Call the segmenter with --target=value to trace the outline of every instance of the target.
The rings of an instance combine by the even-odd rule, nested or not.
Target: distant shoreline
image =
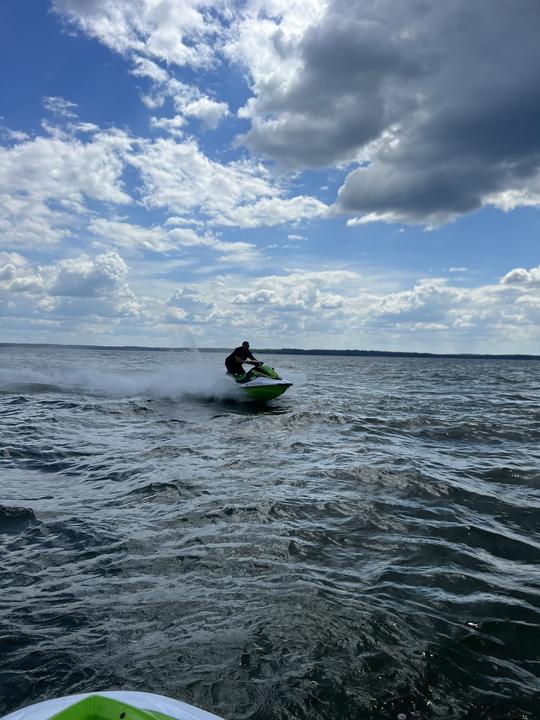
[[[465,353],[439,353],[396,351],[364,350],[340,350],[285,348],[257,348],[257,353],[295,355],[328,356],[377,357],[463,359],[523,360],[540,360],[540,355],[520,354],[487,354]],[[131,345],[119,346],[49,343],[28,343],[0,342],[0,347],[21,347],[100,350],[115,350],[161,352],[199,352],[204,353],[217,352],[230,353],[230,348],[151,347]]]

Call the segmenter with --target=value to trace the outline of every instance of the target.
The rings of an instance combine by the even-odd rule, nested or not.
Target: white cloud
[[[218,260],[224,262],[253,262],[257,257],[257,252],[253,244],[245,242],[223,240],[210,232],[199,233],[189,227],[178,227],[173,224],[162,226],[144,227],[117,219],[96,218],[89,223],[88,230],[94,235],[105,240],[108,245],[115,245],[128,251],[147,250],[157,253],[168,253],[172,251],[182,251],[191,255],[193,263],[204,262],[205,255],[199,251],[209,250],[215,254]]]
[[[324,217],[328,211],[328,207],[316,198],[303,196],[298,196],[290,198],[284,198],[276,197],[260,199],[253,203],[246,203],[227,209],[223,208],[221,214],[215,217],[216,224],[227,226],[233,226],[251,228],[277,225]]]
[[[505,212],[509,212],[519,207],[536,207],[540,206],[540,172],[536,176],[528,177],[521,182],[522,188],[520,189],[515,188],[506,190],[488,195],[484,200],[484,205],[497,207]]]
[[[78,107],[77,104],[60,97],[54,96],[48,96],[41,99],[45,110],[55,115],[66,118],[76,118],[78,114],[73,111]]]
[[[123,158],[132,145],[128,136],[119,131],[101,132],[86,143],[74,138],[65,139],[38,137],[10,148],[0,148],[0,191],[8,194],[25,193],[43,198],[50,198],[72,204],[79,205],[84,195],[92,199],[116,203],[125,203],[131,200],[121,187],[121,176],[123,169]]]
[[[169,97],[178,113],[174,118],[152,118],[151,126],[168,130],[177,135],[180,127],[186,123],[186,118],[193,117],[199,119],[206,128],[215,130],[223,118],[230,114],[227,102],[213,99],[204,94],[198,87],[181,82],[164,69],[154,62],[141,58],[135,58],[135,67],[130,73],[136,76],[145,77],[152,81],[151,91],[143,96],[143,101],[148,108],[155,109],[161,107]]]
[[[26,258],[17,253],[12,253],[0,252],[0,289],[12,293],[38,293],[43,291],[44,287],[44,281],[41,275],[33,270]]]
[[[508,4],[494,13],[490,0],[479,0],[473,6],[466,0],[457,0],[449,5],[432,0],[418,3],[330,0],[323,2],[248,2],[232,27],[224,50],[232,60],[243,64],[249,74],[253,94],[239,113],[252,124],[243,140],[254,153],[273,158],[283,166],[300,169],[358,163],[343,183],[336,210],[356,215],[356,222],[398,222],[436,226],[489,204],[507,211],[519,206],[540,206],[540,145],[533,129],[538,125],[540,106],[533,90],[540,66],[540,49],[533,29],[538,9],[530,2],[517,14]]]
[[[160,129],[176,137],[182,137],[184,133],[181,129],[186,123],[185,119],[182,115],[177,115],[171,118],[161,117],[162,118],[154,117],[151,118],[151,127],[155,129]]]
[[[122,184],[125,157],[131,146],[129,138],[123,133],[118,131],[96,133],[86,142],[68,136],[56,137],[38,137],[11,147],[0,147],[0,244],[7,248],[36,247],[56,244],[69,235],[71,228],[80,226],[80,213],[84,214],[87,200],[125,204],[132,201]]]
[[[27,247],[41,248],[56,245],[64,238],[69,236],[73,218],[71,214],[61,208],[50,209],[45,199],[38,197],[42,188],[37,188],[36,195],[28,191],[17,194],[6,192],[0,192],[0,247],[21,249]],[[2,172],[0,167],[0,177]]]
[[[84,256],[59,261],[56,266],[56,276],[50,290],[50,295],[61,296],[84,297],[99,297],[116,292],[125,282],[128,272],[128,268],[124,260],[116,253],[111,251],[107,253],[99,254],[94,259]]]
[[[176,142],[171,139],[158,139],[154,142],[144,144],[142,152],[129,158],[130,163],[138,169],[144,181],[144,199],[149,206],[163,208],[180,215],[198,211],[204,214],[210,222],[220,225],[244,227],[253,227],[277,224],[322,216],[328,208],[315,198],[301,196],[289,198],[281,197],[282,190],[273,180],[267,169],[261,164],[244,160],[223,164],[212,161],[204,155],[194,141]]]
[[[61,0],[53,0],[54,9],[69,22],[117,52],[127,54],[133,53],[142,57],[157,59],[183,66],[203,67],[211,64],[213,55],[211,43],[220,27],[212,18],[212,11],[219,11],[219,6],[206,0],[162,0],[158,3],[154,0]]]
[[[149,228],[135,225],[91,211],[88,203],[95,201],[116,205],[132,205],[141,201],[128,194],[122,178],[127,166],[132,165],[140,175],[142,182],[139,189],[145,205],[177,213],[175,222],[201,226],[201,222],[230,227],[262,227],[324,216],[328,207],[313,197],[284,197],[286,191],[261,164],[243,160],[224,164],[213,161],[206,157],[192,139],[177,143],[172,139],[143,140],[114,129],[103,131],[91,126],[89,138],[81,139],[63,130],[50,137],[39,136],[16,145],[0,148],[0,246],[10,249],[56,245],[72,236],[80,237],[88,231],[119,246],[163,252],[179,246],[198,245],[210,247],[232,259],[254,259],[251,243],[228,243],[208,232],[198,234],[191,230],[175,232],[157,225]],[[176,128],[182,124],[178,117],[171,122]]]
[[[215,101],[206,97],[202,97],[187,104],[183,109],[185,115],[199,118],[208,128],[215,129],[223,118],[229,114],[229,109],[227,103],[220,101]]]
[[[141,277],[138,297],[133,291],[129,279],[132,272],[118,252],[110,251],[95,256],[83,255],[37,267],[20,253],[0,253],[0,313],[57,322],[63,327],[70,328],[76,319],[104,329],[123,318],[136,317],[144,326],[148,340],[171,324],[194,328],[204,326],[205,343],[221,344],[237,332],[256,338],[259,344],[394,348],[442,351],[524,351],[524,339],[533,344],[540,341],[540,268],[511,270],[498,284],[459,288],[443,278],[422,279],[396,292],[383,292],[378,279],[345,270],[308,271],[299,269],[285,271],[281,274],[250,278],[242,273],[201,277],[197,284],[176,286],[170,281],[156,284]],[[161,293],[171,287],[168,296]]]
[[[135,57],[134,60],[135,67],[130,71],[133,76],[140,77],[146,77],[152,80],[158,84],[165,84],[169,81],[170,77],[168,72],[155,62],[146,58],[139,57]]]
[[[22,142],[30,139],[30,136],[26,133],[18,130],[14,131],[7,128],[1,128],[0,133],[6,138],[11,141],[16,142]]]
[[[534,285],[540,285],[540,266],[527,270],[523,268],[518,268],[514,269],[508,273],[500,280],[503,285],[531,286]]]
[[[256,156],[275,159],[282,168],[350,167],[333,210],[354,216],[350,224],[373,222],[421,224],[432,228],[487,205],[505,209],[540,205],[540,147],[536,132],[540,108],[534,88],[540,65],[539,45],[533,30],[537,10],[531,2],[517,14],[508,5],[492,13],[491,0],[455,0],[449,6],[433,0],[417,3],[399,3],[376,0],[354,3],[343,0],[248,0],[240,5],[224,0],[52,0],[56,12],[68,22],[130,60],[134,75],[148,79],[152,87],[142,98],[149,108],[159,108],[170,98],[177,116],[211,130],[232,113],[224,98],[173,77],[177,67],[206,68],[236,64],[244,69],[252,94],[236,114],[251,125],[240,139]],[[165,117],[153,125],[180,137],[180,125]],[[72,113],[72,106],[57,104],[59,113]]]
[[[339,291],[356,284],[360,281],[360,276],[355,273],[347,271],[314,271],[312,272],[293,272],[289,274],[272,276],[253,280],[250,284],[252,289],[248,292],[241,292],[233,298],[233,303],[257,306],[270,306],[284,310],[315,310],[319,308],[334,308],[341,307],[343,303]]]
[[[53,7],[60,16],[115,51],[127,56],[133,62],[132,75],[148,79],[152,84],[151,90],[142,96],[143,101],[151,110],[161,107],[167,98],[171,98],[179,116],[198,118],[206,128],[214,130],[229,113],[227,102],[209,97],[197,87],[174,78],[172,65],[209,68],[216,61],[215,54],[216,39],[225,31],[219,14],[231,15],[226,5],[207,0],[159,0],[134,0],[128,2],[118,0],[53,0]],[[47,108],[66,117],[73,116],[72,109],[75,105],[60,98],[46,98]],[[178,136],[180,124],[178,120],[165,117],[162,122],[156,117],[152,123],[154,127],[164,129]],[[159,63],[166,63],[166,69]]]
[[[250,73],[254,97],[244,108],[241,114],[245,117],[255,117],[268,111],[273,98],[287,91],[295,81],[302,69],[302,63],[298,51],[298,45],[308,28],[323,17],[326,4],[324,0],[251,0],[246,3],[242,12],[231,26],[223,51],[231,60],[244,66]]]
[[[166,310],[163,316],[163,321],[171,323],[183,323],[187,320],[188,316],[187,312],[181,308],[171,307]]]
[[[534,281],[525,288],[503,284],[472,287],[451,286],[445,279],[421,279],[409,289],[387,293],[378,290],[371,280],[351,272],[298,272],[257,279],[244,283],[242,291],[224,300],[227,305],[248,305],[258,328],[282,337],[284,333],[309,338],[311,333],[321,342],[327,336],[323,346],[328,346],[330,337],[339,336],[340,347],[366,347],[366,338],[371,338],[377,348],[392,349],[389,338],[398,343],[393,349],[421,347],[426,350],[479,352],[504,347],[506,352],[519,352],[511,346],[512,340],[522,343],[522,335],[525,331],[533,343],[540,340],[538,317],[540,309],[540,294]],[[444,344],[433,347],[434,331]],[[415,333],[415,341],[410,340],[409,333]]]
[[[468,304],[469,298],[468,293],[462,289],[449,286],[444,279],[425,279],[418,282],[413,289],[387,295],[380,300],[375,307],[371,308],[371,312],[378,316],[392,317],[401,321],[432,322],[441,317],[445,316],[449,308],[457,308],[464,304]]]
[[[160,227],[143,227],[133,224],[116,220],[110,220],[103,218],[96,218],[90,222],[88,228],[91,233],[108,241],[118,246],[130,249],[143,249],[158,252],[165,252],[175,247],[175,243],[171,240],[167,231]]]
[[[145,317],[144,303],[137,299],[128,284],[128,268],[125,262],[117,253],[110,251],[95,256],[81,255],[36,267],[26,258],[17,253],[0,253],[0,313],[25,318],[29,321],[52,323],[53,329],[63,326],[72,327],[78,317],[84,323],[90,318],[106,326],[120,317]]]
[[[27,259],[17,253],[12,253],[0,252],[0,281],[11,281],[19,269],[26,267],[28,263]]]

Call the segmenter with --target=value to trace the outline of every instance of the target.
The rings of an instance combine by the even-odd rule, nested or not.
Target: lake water
[[[473,718],[530,720],[540,718],[540,361],[514,361],[290,356],[265,356],[294,387],[265,408],[233,401],[220,354],[87,349],[2,347],[0,355],[0,714],[46,698],[95,689],[135,689],[167,694],[231,719],[272,720]]]

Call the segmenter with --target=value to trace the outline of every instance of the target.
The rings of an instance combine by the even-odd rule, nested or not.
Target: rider
[[[242,363],[254,365],[259,362],[253,355],[250,350],[249,341],[244,341],[240,347],[235,348],[229,356],[225,360],[225,365],[228,373],[232,375],[244,374],[244,369]]]

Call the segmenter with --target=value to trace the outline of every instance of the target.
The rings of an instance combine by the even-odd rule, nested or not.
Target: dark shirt
[[[249,349],[245,349],[241,346],[234,349],[234,350],[229,357],[230,358],[235,356],[238,357],[243,361],[248,359],[255,360],[254,356]]]
[[[244,373],[241,363],[248,359],[256,360],[249,349],[246,350],[241,346],[234,349],[232,353],[225,359],[225,364],[229,373],[236,374]],[[240,361],[236,358],[240,358],[241,362]]]

